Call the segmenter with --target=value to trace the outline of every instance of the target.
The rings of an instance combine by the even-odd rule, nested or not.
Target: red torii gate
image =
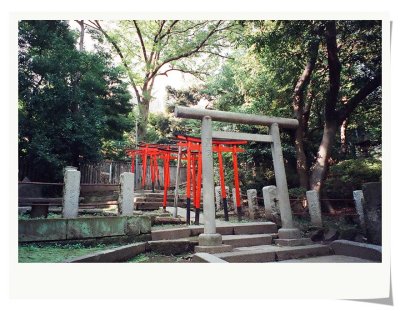
[[[136,154],[142,156],[142,185],[145,186],[147,176],[147,162],[149,157],[152,188],[154,193],[155,183],[159,181],[158,159],[163,160],[164,176],[164,185],[163,208],[166,210],[168,190],[170,186],[170,161],[178,157],[171,154],[177,154],[180,149],[181,160],[187,160],[186,212],[186,222],[190,225],[190,209],[191,199],[193,195],[193,204],[195,208],[195,224],[199,224],[202,173],[201,138],[184,135],[177,135],[178,142],[174,145],[146,144],[140,144],[140,148],[135,150],[127,150],[127,154],[132,157],[131,168],[131,172],[134,172],[134,162]],[[244,140],[239,140],[213,139],[213,152],[218,153],[219,170],[221,191],[225,220],[229,220],[225,185],[224,170],[222,152],[231,152],[233,159],[235,194],[236,198],[238,215],[241,215],[241,204],[239,186],[239,181],[237,153],[245,150],[237,146],[248,143]]]
[[[237,158],[237,153],[245,150],[237,147],[240,145],[247,144],[247,141],[243,140],[239,140],[213,139],[212,142],[213,146],[212,151],[218,153],[219,170],[221,191],[224,211],[224,217],[227,222],[229,220],[228,213],[226,194],[224,172],[222,153],[225,152],[232,152],[233,160],[235,193],[236,198],[238,215],[241,215],[241,209],[239,185],[238,163]],[[191,155],[193,152],[197,152],[197,160],[200,165],[200,170],[197,171],[198,187],[198,191],[195,191],[195,184],[193,181],[194,200],[196,209],[195,224],[198,224],[200,201],[201,183],[201,138],[184,135],[177,135],[177,138],[186,144],[178,143],[178,145],[187,148],[187,159],[188,163],[187,176],[187,223],[190,219],[190,169]],[[193,169],[193,180],[194,182],[195,171]]]

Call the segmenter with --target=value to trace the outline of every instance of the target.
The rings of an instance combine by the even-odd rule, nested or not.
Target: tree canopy
[[[76,165],[81,161],[96,161],[102,157],[122,159],[124,147],[133,143],[132,127],[137,119],[139,140],[166,143],[178,133],[200,135],[199,121],[175,119],[172,114],[175,105],[195,106],[202,100],[207,101],[207,108],[293,118],[300,122],[296,130],[282,130],[282,143],[289,186],[295,189],[315,189],[324,195],[336,193],[338,188],[348,186],[347,176],[354,175],[355,166],[365,170],[358,175],[357,183],[378,178],[381,148],[382,122],[381,112],[382,100],[382,27],[380,21],[368,20],[315,21],[311,20],[269,21],[124,20],[116,21],[79,20],[80,32],[72,32],[65,21],[21,21],[19,26],[19,149],[21,157],[40,167],[50,176],[64,165]],[[238,155],[242,165],[242,186],[260,188],[264,185],[274,183],[270,150],[264,144],[252,142],[246,146],[246,152]],[[172,70],[196,76],[201,83],[180,89],[171,86],[167,87],[166,113],[153,113],[149,110],[158,76],[167,77]],[[214,122],[215,129],[259,133],[269,133],[267,127],[229,124]],[[88,52],[83,49],[85,32],[95,41],[94,52]],[[329,167],[335,175],[343,173],[344,183],[333,182]],[[358,165],[364,158],[366,165]]]
[[[103,157],[102,146],[115,140],[122,140],[124,133],[132,129],[133,123],[129,115],[132,110],[131,96],[123,79],[123,72],[120,68],[112,66],[110,56],[103,52],[93,53],[77,50],[75,46],[77,35],[70,30],[67,21],[20,21],[19,26],[19,78],[18,82],[19,98],[19,151],[20,161],[26,161],[42,172],[40,179],[55,180],[61,177],[63,166],[70,165],[78,166],[81,161],[98,161]]]
[[[209,75],[216,68],[219,61],[226,57],[226,50],[230,47],[227,38],[237,23],[226,21],[166,20],[149,20],[145,21],[131,20],[124,20],[113,23],[107,23],[97,20],[86,21],[86,26],[96,31],[95,36],[99,42],[107,41],[113,52],[118,56],[128,75],[130,84],[134,91],[139,110],[139,124],[138,135],[141,140],[146,134],[149,107],[155,81],[158,76],[168,76],[168,72],[175,71],[192,74],[202,79]]]

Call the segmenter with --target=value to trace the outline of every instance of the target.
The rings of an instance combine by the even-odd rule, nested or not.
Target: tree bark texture
[[[296,167],[299,178],[300,187],[308,189],[309,183],[307,160],[304,148],[304,139],[305,131],[307,127],[310,105],[305,106],[304,99],[304,94],[310,81],[313,70],[314,70],[317,58],[319,46],[319,40],[315,40],[310,44],[309,55],[309,59],[304,69],[297,82],[294,90],[292,106],[297,119],[299,121],[299,125],[296,130],[295,135],[296,166]]]
[[[337,131],[344,121],[348,119],[351,114],[355,109],[364,99],[381,85],[381,74],[380,69],[373,78],[368,81],[356,94],[345,103],[341,109],[336,109],[340,85],[340,75],[341,67],[338,55],[338,49],[336,39],[336,30],[335,21],[328,21],[326,24],[326,36],[325,34],[327,49],[329,73],[329,88],[325,105],[325,119],[323,135],[314,165],[311,169],[310,185],[310,189],[320,192],[327,175],[329,167],[329,160]]]
[[[336,28],[335,21],[328,21],[326,24],[326,32],[325,36],[327,48],[329,72],[329,89],[327,94],[327,98],[325,106],[325,121],[322,140],[320,144],[315,162],[311,170],[310,185],[310,189],[320,192],[327,175],[329,165],[328,161],[330,156],[335,137],[338,127],[338,115],[336,111],[336,105],[338,97],[340,85],[340,62],[338,56],[338,51],[336,37]]]

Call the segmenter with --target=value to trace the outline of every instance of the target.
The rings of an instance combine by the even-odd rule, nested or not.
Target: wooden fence
[[[84,164],[80,166],[81,176],[81,183],[94,184],[119,184],[120,175],[124,172],[130,172],[131,168],[131,162],[109,161],[105,161],[97,164]],[[140,190],[143,178],[141,163],[135,168],[136,172],[136,182],[135,186]],[[174,188],[176,178],[177,166],[170,166],[170,186]],[[186,182],[186,167],[180,167],[180,176],[179,180],[180,184]],[[164,185],[164,176],[163,167],[159,165],[159,179],[161,187]],[[146,176],[146,185],[151,185],[151,177],[150,168],[148,165]]]

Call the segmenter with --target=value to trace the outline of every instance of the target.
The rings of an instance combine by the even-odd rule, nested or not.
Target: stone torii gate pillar
[[[282,228],[278,230],[279,239],[296,239],[300,238],[300,231],[293,226],[292,214],[290,205],[285,171],[279,132],[279,127],[296,129],[299,122],[295,119],[291,119],[239,113],[202,109],[197,109],[178,106],[175,109],[175,116],[177,117],[202,120],[202,131],[201,135],[202,143],[203,179],[203,206],[205,222],[204,225],[204,236],[200,235],[198,249],[202,246],[216,246],[221,245],[222,241],[221,236],[216,234],[215,219],[214,185],[213,174],[212,138],[233,139],[267,142],[272,143],[272,152],[277,190],[278,203],[280,210],[282,221]],[[212,132],[212,120],[226,122],[244,124],[262,125],[270,127],[270,135],[265,135],[229,132]],[[195,251],[204,251],[208,252],[208,250],[199,249]]]
[[[282,228],[278,230],[278,234],[280,239],[296,239],[300,238],[300,231],[296,228],[294,228],[291,208],[290,203],[286,176],[283,157],[282,151],[279,131],[279,127],[277,123],[273,123],[270,127],[269,132],[272,137],[272,142],[271,146],[274,169],[277,190],[278,204],[280,211],[282,224]]]
[[[228,251],[232,250],[232,246],[226,245],[222,245],[222,238],[221,234],[216,233],[215,211],[214,190],[214,178],[212,140],[212,119],[207,115],[202,118],[201,135],[202,161],[203,199],[204,233],[199,235],[199,245],[195,247],[195,252],[203,252],[214,253]]]

